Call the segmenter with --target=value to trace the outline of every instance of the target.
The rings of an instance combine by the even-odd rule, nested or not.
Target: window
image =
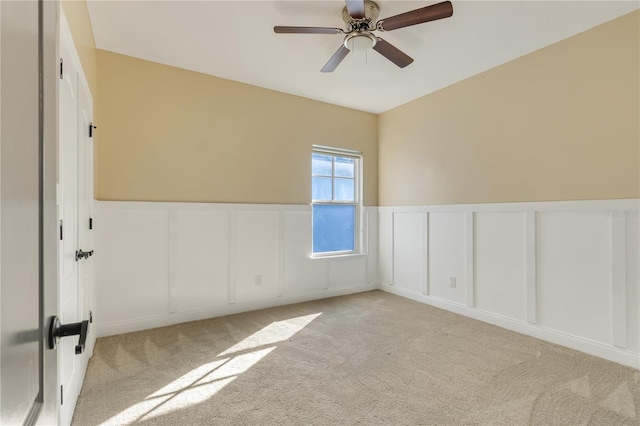
[[[358,237],[360,205],[360,169],[361,155],[357,152],[314,146],[312,153],[312,204],[313,226],[312,237],[313,255],[334,255],[355,253],[359,250]]]

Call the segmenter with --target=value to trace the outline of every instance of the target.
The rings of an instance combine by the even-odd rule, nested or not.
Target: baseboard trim
[[[582,352],[640,370],[640,355],[611,346],[579,337],[570,335],[536,325],[472,308],[442,299],[399,288],[386,284],[381,284],[380,289],[387,292],[471,318],[488,323],[542,340]]]
[[[187,312],[169,313],[164,315],[119,322],[103,324],[97,324],[97,337],[103,337],[120,334],[168,326],[191,321],[195,321],[263,309],[279,306],[316,300],[379,289],[378,285],[369,283],[338,287],[323,291],[273,298],[258,301],[230,304],[208,309]]]

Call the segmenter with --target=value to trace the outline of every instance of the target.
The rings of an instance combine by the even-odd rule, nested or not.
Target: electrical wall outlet
[[[449,287],[454,288],[456,288],[456,277],[449,277]]]
[[[256,286],[258,286],[262,285],[262,275],[260,274],[256,275],[255,276],[255,280],[254,282]]]

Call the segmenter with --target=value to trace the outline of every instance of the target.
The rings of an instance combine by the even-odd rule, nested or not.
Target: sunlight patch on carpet
[[[219,354],[219,356],[227,356],[230,354],[243,351],[284,341],[290,338],[322,314],[317,313],[275,322],[272,323],[228,349]]]
[[[277,348],[276,344],[288,340],[319,316],[321,312],[272,323],[217,355],[220,359],[202,365],[190,371],[158,390],[149,395],[145,399],[130,406],[101,424],[105,426],[127,425],[146,420],[190,407],[205,402]]]

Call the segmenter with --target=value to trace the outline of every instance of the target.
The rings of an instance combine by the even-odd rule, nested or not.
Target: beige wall
[[[640,12],[635,12],[611,22],[384,113],[379,116],[379,200],[381,205],[415,205],[560,200],[635,198],[640,196],[639,22]]]
[[[94,100],[94,119],[99,126],[96,139],[96,193],[97,199],[269,203],[309,203],[309,149],[311,144],[333,145],[362,150],[365,154],[365,204],[400,205],[619,198],[640,197],[639,11],[628,15],[377,116],[102,51],[96,51],[85,0],[62,2]]]
[[[97,87],[96,52],[96,46],[89,16],[86,0],[61,0],[63,10],[71,31],[82,66],[95,102]]]
[[[377,205],[377,116],[185,70],[98,50],[98,97],[100,142],[97,146],[97,198],[101,200],[119,200],[299,204],[310,203],[310,186],[311,144],[318,144],[360,150],[364,156],[364,205]]]

